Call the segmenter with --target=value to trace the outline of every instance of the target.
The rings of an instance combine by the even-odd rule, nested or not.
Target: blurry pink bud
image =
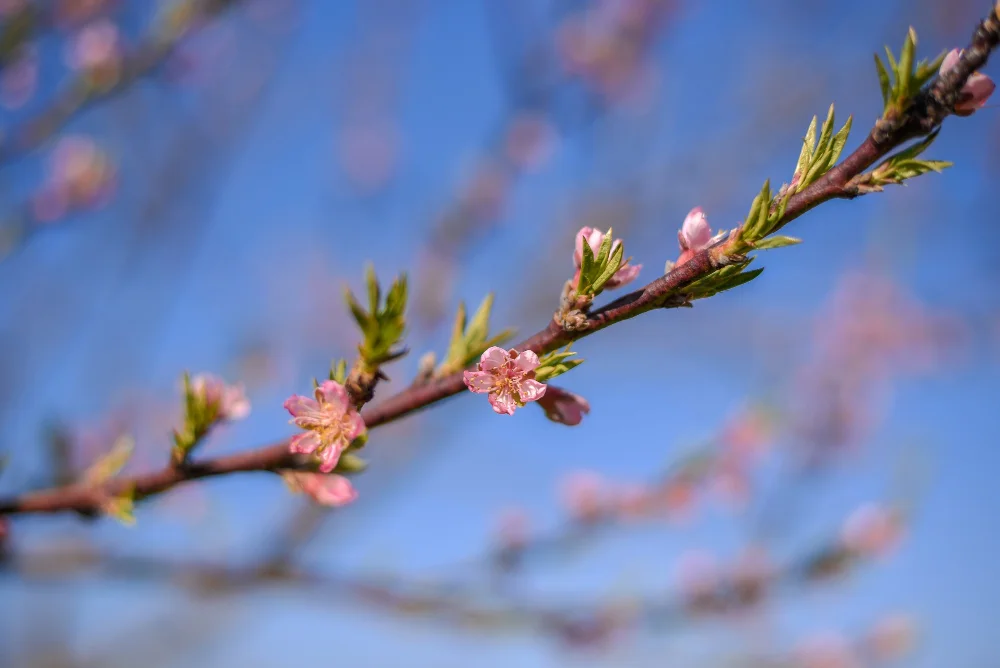
[[[669,521],[682,521],[690,519],[693,513],[696,499],[696,489],[690,481],[682,479],[677,479],[667,482],[660,492],[660,499]]]
[[[109,20],[103,19],[92,23],[83,28],[79,33],[68,56],[69,64],[72,68],[80,70],[90,70],[113,64],[117,59],[119,52],[119,32],[117,26]]]
[[[677,587],[688,604],[699,607],[710,605],[719,589],[721,582],[720,572],[716,560],[712,554],[704,551],[690,551],[681,555],[676,566],[675,575]]]
[[[560,490],[563,504],[567,510],[576,520],[586,522],[597,521],[604,513],[606,504],[605,495],[606,490],[604,481],[598,474],[588,471],[579,471],[570,474],[563,480]]]
[[[512,415],[518,407],[522,407],[528,402],[539,400],[546,394],[547,386],[534,379],[534,370],[539,366],[539,360],[536,354],[528,350],[519,353],[515,348],[508,351],[495,346],[486,350],[482,355],[476,371],[464,371],[464,381],[469,390],[475,393],[488,393],[490,403],[496,413]]]
[[[768,553],[762,548],[758,546],[750,546],[740,554],[732,570],[731,577],[734,587],[744,602],[749,603],[759,600],[764,590],[774,573],[774,567]]]
[[[216,418],[220,420],[233,421],[243,419],[249,415],[251,408],[242,385],[229,386],[221,379],[209,374],[199,374],[192,379],[191,384],[193,393],[203,399],[207,405],[216,406]]]
[[[845,547],[858,555],[871,557],[884,555],[896,545],[900,537],[901,532],[900,519],[896,513],[882,506],[867,503],[854,511],[845,521],[842,531],[842,540]]]
[[[867,636],[866,641],[869,651],[876,660],[882,662],[897,660],[907,653],[915,644],[917,632],[916,625],[911,617],[905,615],[897,614],[884,617],[875,623]]]
[[[512,550],[522,548],[528,540],[530,522],[528,516],[521,508],[507,508],[499,516],[497,522],[497,535],[499,543],[504,549]]]
[[[575,267],[579,271],[582,265],[583,257],[583,243],[586,241],[595,257],[599,254],[601,246],[604,242],[606,234],[597,229],[583,226],[578,232],[575,239],[574,262]],[[643,265],[630,265],[626,258],[615,274],[605,284],[605,289],[612,289],[626,285],[637,277]],[[611,247],[611,256],[615,253],[622,243],[621,239],[615,239]]]
[[[624,518],[641,518],[647,516],[653,508],[655,497],[652,491],[644,485],[638,484],[631,484],[618,489],[615,495],[615,500],[618,511]]]
[[[989,77],[978,72],[973,72],[960,92],[960,99],[955,105],[955,114],[961,116],[968,116],[984,106],[995,89],[995,84]],[[958,64],[963,51],[957,48],[950,51],[944,59],[939,70],[942,75],[951,70]]]
[[[795,665],[804,668],[860,668],[861,664],[854,649],[843,635],[833,632],[828,632],[810,637],[803,641],[795,651]]]
[[[286,472],[283,477],[294,490],[303,492],[312,498],[318,504],[329,506],[341,506],[353,502],[358,496],[353,486],[346,477],[334,474],[322,474],[306,472]]]
[[[543,396],[538,400],[538,404],[545,412],[547,418],[558,423],[573,426],[580,424],[584,415],[590,413],[590,405],[583,397],[551,385],[546,385],[547,389]]]

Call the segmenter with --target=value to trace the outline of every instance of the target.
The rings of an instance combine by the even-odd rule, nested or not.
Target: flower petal
[[[324,448],[319,453],[320,461],[319,470],[324,473],[330,473],[336,466],[339,460],[342,450],[337,444],[331,444]]]
[[[527,379],[520,382],[519,391],[519,396],[522,403],[539,400],[545,393],[548,386],[540,382],[532,379]]]
[[[492,388],[494,384],[495,378],[493,374],[487,372],[475,371],[465,371],[463,377],[465,383],[471,392],[478,393],[482,393],[489,392]]]
[[[316,432],[310,431],[292,437],[289,443],[289,448],[292,453],[303,454],[308,454],[313,452],[320,447],[321,443],[319,436]]]
[[[962,51],[961,49],[955,48],[950,51],[945,57],[939,69],[939,74],[943,75],[944,74],[952,69],[958,64]]]
[[[489,348],[482,354],[480,364],[480,371],[486,372],[491,371],[506,364],[510,358],[508,352],[502,348],[495,346]]]
[[[328,475],[320,475],[312,474],[311,479],[303,486],[305,491],[319,504],[330,506],[338,506],[345,505],[354,501],[358,495],[352,484],[346,477],[334,474]]]
[[[360,414],[356,411],[352,410],[349,414],[349,418],[347,428],[344,435],[349,443],[363,434],[366,430],[366,426],[364,421]]]
[[[633,265],[626,264],[621,266],[617,272],[605,283],[605,288],[612,289],[623,286],[631,282],[636,279],[643,265]]]
[[[331,380],[326,380],[317,387],[315,392],[317,400],[326,403],[336,406],[342,410],[346,410],[349,405],[349,400],[347,392],[343,385]]]
[[[518,405],[511,392],[501,392],[499,393],[491,393],[489,396],[489,401],[496,413],[501,414],[513,415]]]
[[[701,207],[695,207],[688,214],[683,223],[681,231],[682,241],[687,247],[682,246],[682,250],[690,249],[695,251],[700,250],[707,246],[710,241],[712,236],[710,226],[704,213]]]
[[[284,408],[294,417],[311,417],[316,418],[321,416],[320,408],[318,403],[310,398],[299,395],[293,395],[284,402]]]
[[[539,359],[536,353],[530,350],[526,350],[519,353],[513,358],[516,369],[523,373],[528,373],[535,370],[539,365]]]

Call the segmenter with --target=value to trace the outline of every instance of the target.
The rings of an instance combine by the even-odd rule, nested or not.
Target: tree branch
[[[825,201],[837,198],[853,198],[859,194],[850,181],[896,148],[916,137],[930,133],[950,114],[962,88],[972,73],[984,66],[989,55],[1000,43],[1000,19],[997,14],[999,4],[978,27],[955,68],[937,79],[916,97],[907,111],[896,118],[880,119],[863,143],[852,153],[813,184],[792,196],[776,229],[782,227]],[[29,493],[17,497],[0,499],[0,515],[61,512],[71,510],[87,515],[96,515],[106,497],[132,492],[137,500],[160,493],[180,484],[197,479],[239,472],[264,471],[303,467],[307,461],[289,453],[287,440],[269,446],[232,455],[193,462],[182,468],[166,467],[160,471],[116,479],[96,488],[74,485]],[[567,332],[553,320],[542,330],[515,346],[519,350],[530,349],[542,355],[607,327],[658,308],[671,308],[689,304],[683,293],[683,287],[723,266],[743,261],[743,257],[726,255],[721,244],[695,254],[693,258],[642,288],[588,315],[587,328]],[[361,412],[368,429],[394,421],[459,393],[465,389],[462,372],[457,372],[422,385],[410,387]]]

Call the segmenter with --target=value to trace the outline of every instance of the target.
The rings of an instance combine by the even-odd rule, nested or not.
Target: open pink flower
[[[221,378],[208,374],[199,374],[192,379],[191,384],[192,391],[203,398],[206,404],[216,406],[216,419],[230,421],[243,419],[250,413],[251,407],[242,385],[228,386]]]
[[[295,394],[284,402],[284,406],[294,418],[290,422],[307,431],[292,438],[290,442],[290,452],[302,454],[316,454],[320,459],[320,471],[328,473],[335,468],[341,454],[351,442],[365,432],[365,423],[349,399],[346,389],[341,384],[327,379],[315,389],[315,400]]]
[[[679,245],[682,252],[675,265],[680,266],[689,260],[698,252],[706,248],[715,241],[708,220],[701,207],[695,207],[688,213],[678,234]]]
[[[534,379],[534,370],[539,366],[539,360],[536,354],[530,350],[519,353],[515,348],[508,351],[495,346],[488,349],[483,353],[477,371],[464,371],[464,382],[473,393],[489,393],[489,401],[496,413],[512,415],[516,408],[523,406],[527,402],[539,400],[546,392],[547,386]]]
[[[312,498],[318,504],[329,506],[340,506],[348,504],[356,500],[358,494],[348,479],[344,476],[333,474],[321,474],[306,472],[286,472],[284,476],[289,485],[295,490],[303,492]]]
[[[575,240],[574,263],[578,273],[582,265],[583,255],[583,242],[587,242],[595,256],[598,254],[603,243],[606,235],[598,229],[583,226],[578,232]],[[630,265],[626,258],[615,274],[603,285],[607,289],[613,289],[627,284],[637,277],[643,265]],[[612,243],[611,254],[613,255],[622,242],[619,238]]]
[[[545,394],[538,401],[538,405],[543,409],[547,418],[555,422],[571,426],[578,425],[582,420],[584,414],[589,414],[590,406],[586,399],[573,393],[548,384]]]
[[[968,116],[983,107],[995,89],[995,83],[987,76],[978,72],[973,72],[961,90],[959,100],[955,105],[955,115]],[[957,48],[950,51],[943,60],[938,73],[942,75],[951,70],[958,64],[963,51]]]

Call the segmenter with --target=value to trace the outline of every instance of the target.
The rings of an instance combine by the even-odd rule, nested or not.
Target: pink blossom
[[[583,397],[549,384],[545,393],[538,401],[538,405],[543,408],[548,419],[558,423],[573,426],[580,424],[584,415],[590,413],[590,405]]]
[[[105,19],[91,23],[80,31],[68,56],[69,66],[79,70],[90,70],[112,65],[116,62],[119,52],[119,32],[117,26],[109,20]]]
[[[529,536],[530,521],[526,512],[519,508],[507,508],[497,518],[497,537],[502,547],[506,549],[520,549],[526,544]]]
[[[353,502],[359,496],[350,481],[344,476],[333,474],[321,474],[306,472],[286,472],[284,475],[285,479],[294,490],[303,492],[312,498],[318,504],[329,506],[342,506]]]
[[[315,454],[320,458],[320,471],[327,474],[335,468],[343,451],[357,438],[365,432],[365,423],[349,399],[346,389],[339,383],[327,379],[315,389],[315,399],[293,394],[283,405],[294,418],[289,422],[307,431],[292,437],[289,446],[292,453]]]
[[[795,665],[804,668],[857,668],[861,665],[856,652],[845,637],[841,634],[836,632],[825,632],[808,638],[801,642],[795,652]]]
[[[605,234],[598,229],[583,226],[578,232],[575,240],[574,263],[578,273],[582,265],[583,255],[583,242],[587,242],[595,256],[598,254],[605,238]],[[612,289],[626,285],[637,277],[643,265],[630,265],[626,258],[615,274],[605,283],[605,288]],[[611,248],[611,256],[615,253],[622,243],[621,239],[615,239]]]
[[[203,398],[207,405],[214,405],[216,409],[216,419],[230,421],[243,419],[250,413],[251,407],[242,385],[227,385],[221,378],[208,374],[199,374],[192,379],[191,386],[193,393]]]
[[[862,556],[882,556],[891,550],[900,538],[901,528],[898,516],[892,511],[880,505],[866,504],[854,511],[845,522],[841,533],[843,544],[850,550]]]
[[[983,107],[995,89],[995,84],[988,76],[975,71],[970,76],[960,92],[960,99],[955,105],[955,113],[960,116],[968,116]],[[963,51],[957,48],[950,51],[944,59],[938,73],[942,75],[951,70],[958,64]]]
[[[464,382],[473,393],[489,393],[489,401],[496,413],[512,415],[516,409],[528,402],[541,399],[546,392],[547,386],[534,379],[534,370],[539,366],[539,360],[536,354],[530,350],[520,353],[514,349],[507,351],[495,346],[488,349],[483,353],[477,371],[464,371]]]
[[[678,234],[679,245],[682,252],[675,265],[680,266],[689,260],[698,252],[705,249],[715,241],[708,220],[701,207],[695,207],[687,215]]]
[[[680,556],[676,565],[675,575],[677,586],[689,605],[703,605],[711,602],[722,583],[721,573],[715,557],[710,552],[693,550],[685,553]]]
[[[607,490],[604,480],[596,473],[589,471],[577,471],[567,476],[561,483],[560,490],[563,503],[571,515],[580,521],[595,521],[604,513],[607,503]]]
[[[620,487],[615,494],[615,501],[618,511],[623,517],[631,519],[641,518],[649,515],[654,505],[655,499],[655,493],[643,484],[634,483]]]
[[[913,619],[907,615],[899,614],[894,614],[882,618],[875,623],[866,637],[866,646],[877,661],[885,662],[897,660],[913,647],[917,633],[917,629]]]

